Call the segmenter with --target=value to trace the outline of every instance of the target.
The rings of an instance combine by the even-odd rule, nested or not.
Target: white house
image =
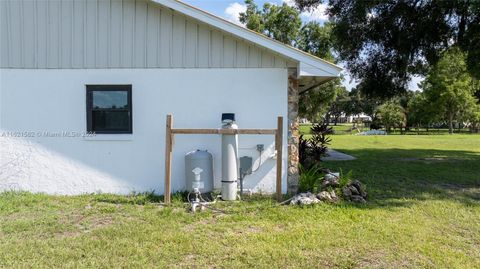
[[[337,66],[253,32],[176,0],[1,0],[0,8],[0,190],[23,190],[56,194],[73,194],[99,192],[125,193],[155,190],[160,195],[164,190],[165,117],[173,113],[176,126],[184,128],[219,128],[221,113],[232,112],[236,114],[238,125],[243,128],[275,128],[277,115],[285,118],[284,152],[283,191],[295,190],[298,179],[298,137],[297,106],[299,92],[316,84],[320,84],[338,76],[341,69]],[[275,182],[274,137],[253,135],[239,137],[239,155],[255,157],[255,166],[259,160],[254,145],[265,144],[262,165],[258,171],[245,179],[245,187],[256,191],[273,192]],[[173,156],[172,179],[172,191],[184,189],[184,154],[195,149],[207,149],[214,155],[216,187],[220,180],[220,136],[194,135],[176,137]]]

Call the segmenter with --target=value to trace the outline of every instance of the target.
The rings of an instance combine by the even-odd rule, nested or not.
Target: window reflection
[[[128,109],[128,91],[93,91],[93,108],[96,109],[102,108],[115,109]]]

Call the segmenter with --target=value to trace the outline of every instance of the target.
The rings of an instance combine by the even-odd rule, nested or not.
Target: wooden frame
[[[276,197],[278,201],[282,201],[282,181],[283,137],[283,117],[277,117],[277,129],[177,129],[173,128],[173,117],[170,113],[166,119],[166,133],[165,156],[165,179],[164,202],[168,205],[171,201],[171,175],[172,157],[174,138],[175,134],[180,134],[184,135],[193,134],[217,134],[260,135],[275,135],[276,162],[277,166],[276,179]]]

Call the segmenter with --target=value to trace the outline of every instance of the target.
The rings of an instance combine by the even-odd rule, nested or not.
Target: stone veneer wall
[[[299,97],[299,86],[297,76],[297,69],[291,68],[288,73],[288,168],[287,185],[288,189],[288,193],[294,194],[298,192],[299,176],[299,125],[298,115]]]

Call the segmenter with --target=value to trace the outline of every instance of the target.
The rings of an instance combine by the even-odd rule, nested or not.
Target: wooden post
[[[276,197],[278,201],[282,201],[282,188],[283,140],[283,117],[278,117],[277,122],[277,129],[241,129],[235,130],[213,129],[173,129],[173,116],[169,114],[166,119],[166,132],[165,155],[165,176],[164,199],[164,203],[167,204],[171,203],[171,174],[172,156],[174,136],[176,134],[233,134],[256,135],[275,135],[275,147],[277,154],[276,193]]]
[[[275,137],[275,146],[277,154],[276,159],[277,163],[276,172],[276,191],[277,201],[281,202],[282,198],[282,166],[283,162],[282,158],[283,148],[283,117],[278,117],[277,122],[277,129]]]
[[[172,155],[173,137],[172,131],[173,123],[173,119],[172,115],[168,114],[166,120],[166,133],[165,156],[165,174],[164,197],[164,203],[168,205],[171,201],[171,173]]]

